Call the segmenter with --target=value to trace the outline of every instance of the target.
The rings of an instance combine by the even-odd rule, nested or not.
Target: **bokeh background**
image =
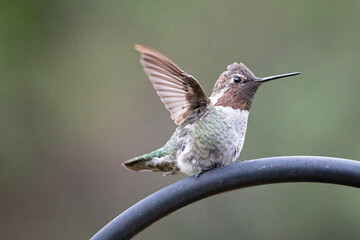
[[[200,81],[207,94],[211,94],[213,85],[227,65],[235,61],[242,61],[259,77],[295,71],[303,72],[301,76],[276,81],[265,85],[258,91],[250,116],[246,141],[240,160],[283,155],[314,155],[340,157],[359,160],[360,156],[359,106],[360,72],[360,2],[356,0],[332,1],[289,1],[285,0],[225,1],[16,1],[0,2],[0,239],[88,239],[115,216],[146,196],[182,178],[178,176],[163,177],[160,173],[132,173],[121,166],[123,161],[158,148],[171,136],[175,126],[139,64],[139,54],[132,48],[137,42],[159,50]],[[324,184],[298,183],[271,185],[251,188],[219,195],[196,203],[172,214],[139,234],[135,239],[360,239],[360,191],[353,188]]]

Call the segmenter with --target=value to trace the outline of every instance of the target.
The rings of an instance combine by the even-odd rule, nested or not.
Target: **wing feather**
[[[148,47],[140,45],[135,45],[135,49],[141,53],[141,60],[140,60],[145,72],[148,76],[161,100],[169,111],[171,115],[171,117],[178,126],[194,109],[206,106],[210,103],[199,83],[195,78],[185,72],[169,59],[160,53]]]

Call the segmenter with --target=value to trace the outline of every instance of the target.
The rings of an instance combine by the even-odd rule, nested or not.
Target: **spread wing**
[[[177,125],[181,123],[194,109],[208,105],[209,101],[198,81],[193,77],[185,72],[169,59],[151,48],[140,45],[135,45],[135,49],[141,53],[141,63],[145,72],[148,76],[161,100],[169,111],[171,115],[171,117]]]

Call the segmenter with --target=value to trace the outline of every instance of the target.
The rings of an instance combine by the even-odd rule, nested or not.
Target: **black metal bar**
[[[288,156],[284,157],[276,157],[250,160],[236,163],[209,171],[202,174],[198,181],[193,177],[185,178],[158,191],[137,203],[122,213],[110,222],[91,238],[93,240],[120,240],[129,239],[153,223],[165,216],[187,205],[204,198],[220,193],[232,190],[248,187],[266,184],[290,182],[312,182],[336,184],[360,188],[360,161],[326,157],[302,156]]]

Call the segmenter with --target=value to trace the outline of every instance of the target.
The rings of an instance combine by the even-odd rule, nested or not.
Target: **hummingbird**
[[[193,174],[197,180],[204,171],[230,164],[237,160],[243,147],[245,138],[249,113],[256,92],[263,83],[276,79],[297,75],[301,72],[296,72],[260,78],[256,77],[242,62],[235,62],[227,66],[226,70],[220,76],[216,82],[211,96],[207,97],[198,81],[191,75],[184,71],[172,61],[157,51],[148,47],[140,45],[135,45],[135,49],[141,54],[140,61],[146,74],[149,78],[161,100],[170,113],[170,117],[178,126],[173,134],[164,146],[154,151],[129,160],[122,164],[127,168],[134,171],[144,171],[163,172],[167,175],[182,174],[192,176]]]

